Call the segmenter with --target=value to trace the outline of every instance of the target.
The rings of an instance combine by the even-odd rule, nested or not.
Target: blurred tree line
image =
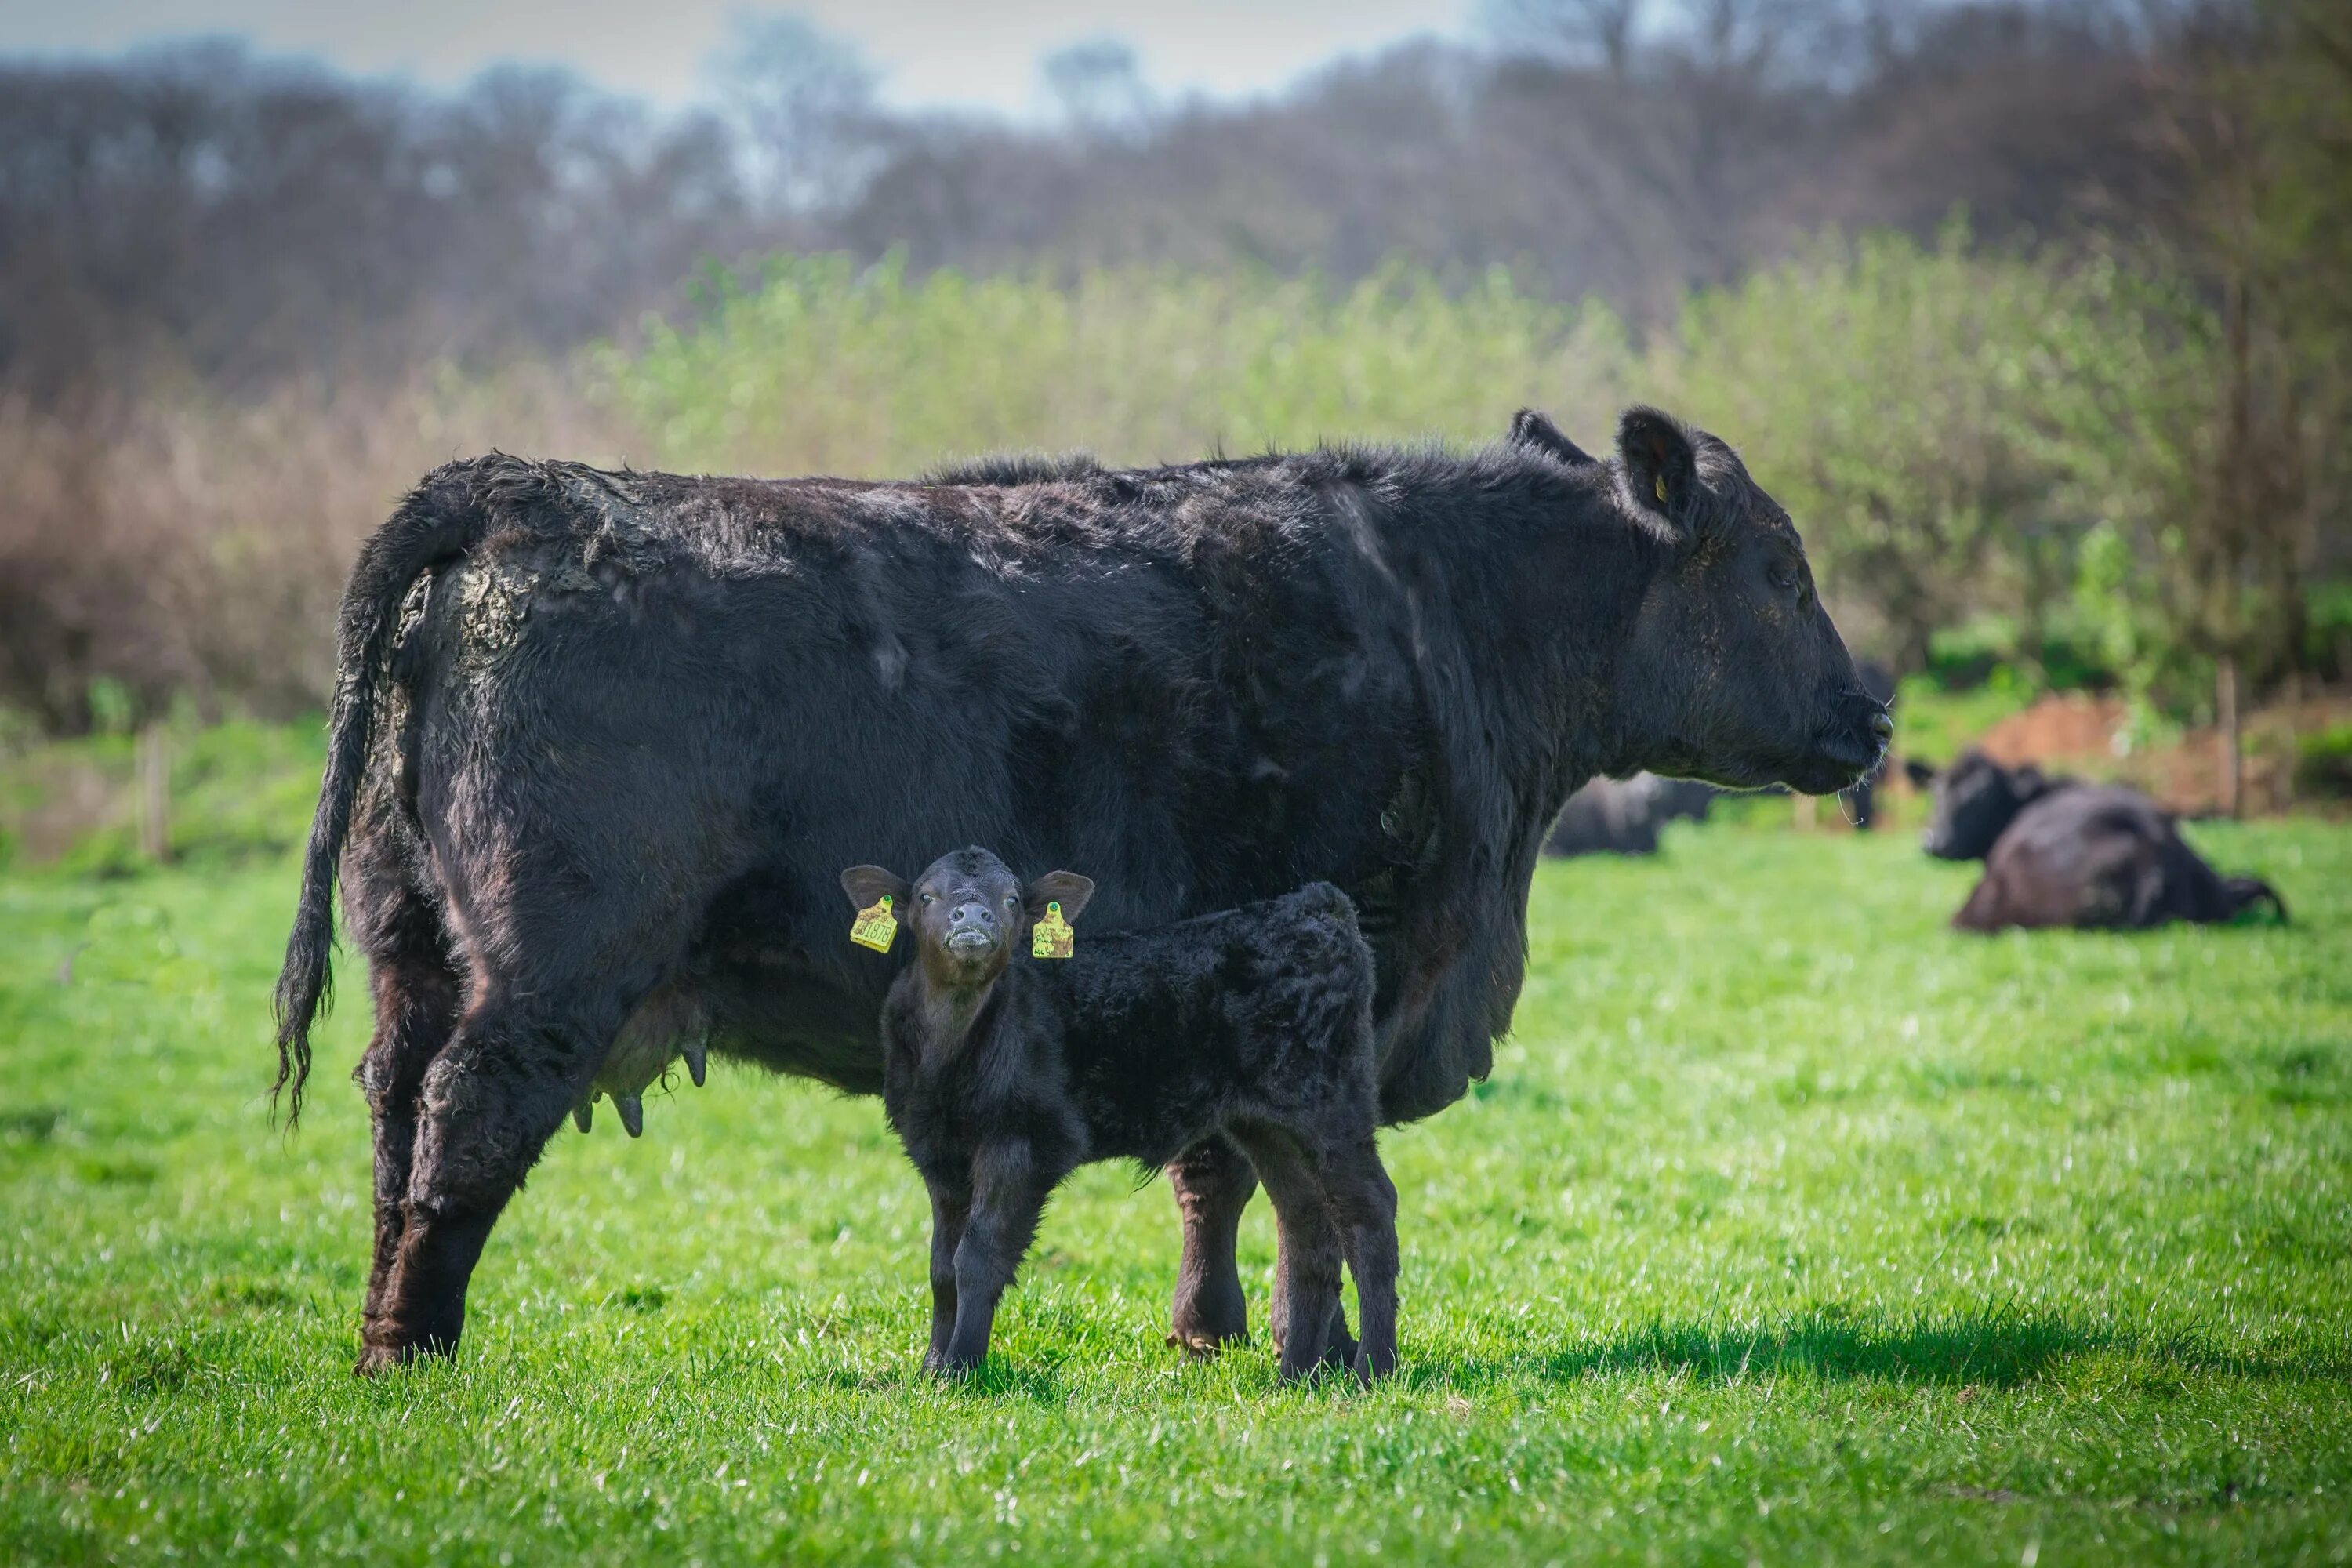
[[[346,79],[214,45],[69,66],[0,65],[0,459],[19,480],[0,500],[0,700],[66,730],[89,724],[93,680],[147,708],[177,698],[273,710],[315,701],[341,563],[403,483],[435,460],[492,444],[773,471],[907,472],[951,449],[1081,444],[1139,461],[1338,435],[1490,437],[1518,402],[1550,404],[1598,440],[1617,401],[1661,399],[1736,439],[1798,516],[1856,640],[1910,668],[1960,626],[1990,627],[2001,656],[2057,679],[2105,674],[2158,701],[2219,714],[2275,682],[2352,674],[2347,457],[2352,392],[2352,15],[2336,0],[1486,0],[1483,47],[1414,44],[1242,105],[1158,101],[1123,47],[1099,39],[1045,62],[1059,117],[1034,126],[885,112],[855,51],[789,17],[739,22],[702,110],[658,117],[557,74],[501,70],[451,96]]]

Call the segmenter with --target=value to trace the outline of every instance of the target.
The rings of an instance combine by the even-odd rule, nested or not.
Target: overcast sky
[[[1039,57],[1072,42],[1114,35],[1135,47],[1150,86],[1164,94],[1244,95],[1275,87],[1339,55],[1369,51],[1416,34],[1465,35],[1472,0],[1215,0],[1120,5],[1080,0],[811,0],[787,6],[744,5],[740,0],[511,0],[499,5],[451,0],[0,0],[0,53],[111,52],[135,45],[206,34],[244,36],[268,52],[311,56],[355,74],[397,74],[438,86],[460,82],[491,63],[560,62],[608,87],[669,105],[695,96],[707,61],[735,12],[792,9],[856,43],[882,71],[885,99],[902,107],[979,107],[1024,115],[1042,108]]]

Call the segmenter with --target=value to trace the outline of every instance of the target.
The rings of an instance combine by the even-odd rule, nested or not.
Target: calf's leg
[[[1229,1139],[1217,1135],[1187,1151],[1166,1169],[1179,1205],[1182,1227],[1182,1249],[1168,1342],[1196,1355],[1213,1355],[1223,1343],[1247,1342],[1247,1309],[1236,1259],[1238,1225],[1259,1180],[1249,1162]]]
[[[1045,1201],[1061,1173],[1041,1170],[1026,1142],[1008,1142],[983,1146],[974,1160],[972,1197],[968,1222],[954,1255],[955,1318],[947,1350],[935,1370],[945,1375],[961,1376],[976,1369],[986,1357],[997,1303],[1013,1280],[1033,1238]]]
[[[935,1184],[931,1188],[933,1226],[930,1262],[932,1312],[929,1346],[924,1364],[927,1371],[937,1373],[944,1368],[957,1316],[958,1289],[955,1268],[957,1253],[968,1226],[971,1205],[969,1193],[953,1193]]]
[[[1367,1125],[1357,1139],[1323,1152],[1316,1162],[1322,1189],[1328,1196],[1357,1289],[1362,1339],[1351,1365],[1359,1379],[1367,1383],[1393,1372],[1396,1360],[1396,1281],[1399,1267],[1395,1190],[1379,1156],[1372,1129]]]
[[[1238,1133],[1275,1205],[1278,1235],[1278,1258],[1272,1332],[1278,1352],[1280,1374],[1285,1382],[1294,1381],[1325,1364],[1333,1321],[1340,1316],[1341,1241],[1319,1184],[1290,1139],[1271,1128]]]

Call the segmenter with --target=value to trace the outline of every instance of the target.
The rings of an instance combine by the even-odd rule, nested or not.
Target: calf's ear
[[[1597,460],[1567,437],[1543,413],[1524,407],[1513,417],[1508,438],[1511,445],[1546,453],[1569,467],[1592,466]]]
[[[1698,486],[1694,443],[1687,429],[1677,420],[1657,409],[1638,405],[1626,409],[1621,419],[1617,441],[1627,490],[1632,503],[1668,521],[1686,536]]]
[[[1924,790],[1931,786],[1937,773],[1932,764],[1920,759],[1906,759],[1904,764],[1905,771],[1912,784]]]
[[[885,895],[890,896],[897,910],[906,910],[911,898],[911,887],[905,879],[881,867],[871,865],[858,865],[846,869],[840,875],[840,884],[855,908],[862,910],[874,906]]]
[[[1031,881],[1023,889],[1028,917],[1034,921],[1043,918],[1049,903],[1059,903],[1065,921],[1074,921],[1094,894],[1096,885],[1090,878],[1065,870],[1055,870]]]

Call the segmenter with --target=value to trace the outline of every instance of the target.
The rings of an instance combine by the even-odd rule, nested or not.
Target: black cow
[[[1928,851],[1947,859],[1985,858],[1986,871],[1951,922],[1958,929],[1988,932],[2008,928],[2142,929],[2179,921],[2220,923],[2265,901],[2284,919],[2286,908],[2276,891],[2258,878],[2220,876],[2181,839],[2173,817],[2138,790],[2044,776],[2033,768],[2006,769],[1971,748],[1940,778],[1926,763],[1908,763],[1913,779],[1935,786],[1935,815],[1926,836]]]
[[[1635,408],[1603,463],[1528,414],[1506,442],[1469,453],[1360,447],[1120,472],[1081,459],[992,461],[911,482],[679,478],[488,456],[432,473],[362,550],[343,605],[329,759],[278,994],[280,1078],[299,1100],[310,1025],[328,980],[335,877],[371,971],[377,1027],[358,1071],[376,1122],[375,1237],[361,1369],[457,1344],[469,1276],[494,1222],[564,1116],[602,1090],[635,1117],[636,1093],[672,1060],[709,1048],[861,1093],[881,1089],[878,1007],[898,963],[839,941],[835,872],[862,859],[915,863],[942,842],[987,842],[1022,865],[1086,865],[1105,885],[1093,916],[1105,931],[1154,925],[1328,879],[1350,895],[1377,960],[1381,1113],[1395,1121],[1441,1110],[1486,1073],[1521,984],[1528,893],[1541,838],[1569,793],[1593,775],[1648,769],[1737,786],[1839,790],[1876,763],[1890,728],[1820,605],[1795,528],[1721,441]],[[1174,1337],[1205,1346],[1245,1332],[1234,1233],[1255,1180],[1236,1149],[1217,1139],[1171,1165],[1186,1233]]]
[[[1905,770],[1915,786],[1931,792],[1931,819],[1923,836],[1923,847],[1934,858],[1955,860],[1985,859],[2001,835],[2025,806],[2047,795],[2076,786],[2079,782],[2066,775],[2046,775],[2031,764],[2007,769],[1977,747],[1969,747],[1944,771],[1916,758],[1905,762]]]
[[[1377,1153],[1379,1100],[1372,1024],[1374,963],[1345,894],[1325,882],[1266,901],[1141,931],[1076,941],[1071,928],[1095,889],[1090,879],[1057,870],[1024,885],[992,852],[972,847],[940,858],[912,884],[877,866],[851,867],[840,879],[855,907],[868,910],[904,910],[912,955],[882,1007],[886,1109],[933,1202],[931,1370],[960,1376],[985,1359],[997,1300],[1012,1282],[1054,1188],[1082,1163],[1131,1158],[1152,1171],[1212,1136],[1228,1136],[1242,1147],[1274,1199],[1280,1239],[1275,1331],[1286,1382],[1332,1360],[1367,1382],[1394,1368],[1397,1196]],[[1351,1362],[1342,1360],[1341,1258],[1358,1281],[1363,1342]],[[1062,952],[1031,955],[1032,931],[1049,920],[1061,934]]]
[[[1644,773],[1625,780],[1601,778],[1591,781],[1571,795],[1556,819],[1543,847],[1547,857],[1568,858],[1603,853],[1633,856],[1655,854],[1664,825],[1676,819],[1704,821],[1709,814],[1717,790],[1696,781],[1668,779]]]

